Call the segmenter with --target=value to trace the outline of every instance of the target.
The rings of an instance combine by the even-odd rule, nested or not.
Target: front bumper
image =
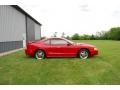
[[[91,51],[90,52],[90,56],[98,55],[98,50],[93,50]]]

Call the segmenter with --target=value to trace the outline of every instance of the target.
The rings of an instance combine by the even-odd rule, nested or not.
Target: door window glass
[[[59,44],[67,44],[67,41],[63,40],[62,40],[54,39],[56,40],[51,40],[51,44],[56,44],[54,45]]]

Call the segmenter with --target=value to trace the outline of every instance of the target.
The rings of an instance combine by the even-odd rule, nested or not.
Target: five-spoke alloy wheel
[[[44,59],[45,58],[45,54],[43,50],[37,50],[35,54],[35,58],[38,59]]]
[[[79,57],[82,59],[87,59],[89,56],[89,51],[86,49],[81,49],[79,53]]]

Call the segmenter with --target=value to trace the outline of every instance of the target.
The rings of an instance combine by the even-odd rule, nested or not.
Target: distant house
[[[26,42],[35,40],[39,40],[41,37],[41,24],[26,12],[18,6],[16,5],[0,5],[0,53],[12,50],[21,48],[25,46],[26,44]]]

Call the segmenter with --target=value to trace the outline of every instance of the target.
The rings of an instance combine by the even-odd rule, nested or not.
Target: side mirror
[[[71,46],[72,44],[71,43],[67,43],[67,46]]]

